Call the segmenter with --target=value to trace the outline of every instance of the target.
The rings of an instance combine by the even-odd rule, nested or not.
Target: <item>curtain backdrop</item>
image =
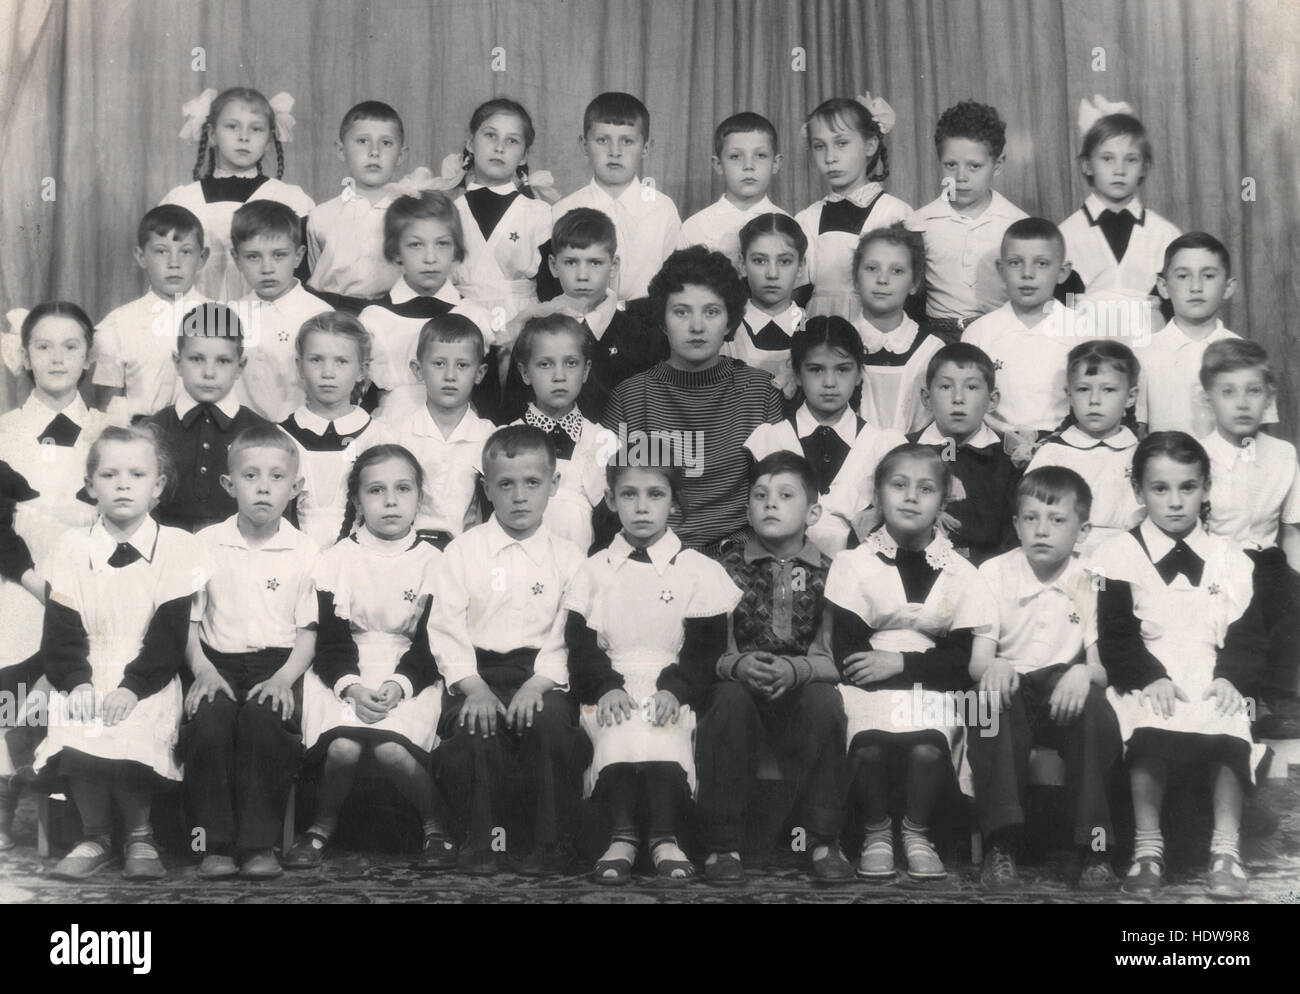
[[[604,89],[638,94],[651,110],[653,149],[643,172],[675,199],[684,218],[722,194],[709,159],[714,124],[736,110],[760,111],[777,125],[786,159],[771,196],[792,213],[824,193],[797,133],[806,112],[829,95],[884,94],[899,115],[890,137],[890,191],[917,206],[939,193],[932,133],[941,110],[966,97],[994,104],[1008,123],[1007,161],[999,189],[1023,209],[1060,221],[1087,193],[1074,160],[1080,147],[1074,116],[1080,98],[1100,94],[1132,103],[1149,130],[1156,157],[1143,200],[1186,230],[1207,229],[1228,244],[1241,285],[1225,317],[1229,327],[1267,346],[1281,381],[1282,434],[1294,440],[1300,427],[1300,324],[1297,137],[1300,132],[1300,8],[1293,0],[861,0],[612,0],[231,0],[8,0],[0,5],[0,204],[0,307],[27,306],[56,297],[79,301],[95,320],[144,291],[130,252],[138,219],[172,187],[189,180],[196,148],[179,140],[182,104],[208,86],[252,85],[268,95],[289,90],[298,122],[284,175],[320,202],[338,194],[343,173],[332,147],[340,119],[353,102],[375,98],[394,104],[405,121],[411,152],[405,168],[438,162],[461,144],[473,106],[494,95],[510,95],[529,107],[538,130],[529,165],[552,170],[564,194],[587,181],[577,142],[585,102]],[[0,372],[0,411],[14,406],[26,387]],[[207,71],[193,70],[200,47]]]

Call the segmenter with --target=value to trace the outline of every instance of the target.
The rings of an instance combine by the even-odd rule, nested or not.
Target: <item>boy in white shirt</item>
[[[593,170],[593,182],[553,205],[552,216],[557,221],[575,207],[592,207],[610,216],[617,230],[619,266],[617,296],[622,301],[646,297],[650,280],[677,245],[681,222],[675,203],[652,183],[640,179],[637,169],[651,149],[649,112],[641,101],[626,92],[607,92],[595,97],[585,110],[581,146]]]
[[[783,157],[780,152],[777,131],[768,119],[754,112],[742,112],[726,118],[714,131],[712,165],[714,173],[724,179],[724,194],[719,200],[683,221],[677,245],[680,249],[697,243],[725,255],[737,265],[738,270],[743,276],[739,231],[749,221],[764,213],[788,214],[767,197],[773,177],[779,172]]]

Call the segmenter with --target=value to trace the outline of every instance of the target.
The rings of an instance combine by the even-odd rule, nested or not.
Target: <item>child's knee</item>
[[[338,763],[353,765],[359,762],[363,751],[363,744],[354,740],[340,737],[330,742],[327,751],[328,758]]]
[[[395,742],[388,741],[379,743],[374,746],[373,753],[376,761],[385,768],[393,769],[405,766],[412,758],[409,752],[402,746]]]
[[[823,730],[830,729],[842,729],[846,724],[846,720],[842,697],[833,685],[821,683],[810,683],[797,692],[799,696],[800,723],[806,728]]]
[[[851,750],[851,759],[858,764],[873,767],[883,766],[886,760],[886,749],[882,742],[864,738],[860,736],[854,740]]]
[[[914,746],[911,751],[911,758],[914,763],[930,766],[936,765],[943,759],[944,751],[934,743],[921,743]]]

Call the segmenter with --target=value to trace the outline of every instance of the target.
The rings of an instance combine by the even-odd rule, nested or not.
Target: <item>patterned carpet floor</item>
[[[695,881],[684,887],[665,888],[642,876],[625,888],[612,889],[593,884],[582,874],[540,881],[505,872],[487,879],[454,874],[417,873],[401,855],[337,850],[319,870],[292,873],[268,882],[201,882],[193,863],[169,853],[165,858],[169,877],[157,883],[129,883],[107,868],[91,880],[75,884],[56,881],[47,876],[56,859],[41,859],[36,852],[35,804],[25,797],[15,827],[18,847],[0,855],[0,902],[57,904],[352,903],[651,904],[655,903],[884,904],[1012,903],[1089,904],[1129,903],[1119,892],[1090,895],[1079,894],[1068,883],[1069,854],[1059,853],[1021,866],[1022,886],[1015,892],[992,894],[979,890],[977,869],[966,859],[949,861],[949,879],[924,885],[903,881],[878,887],[857,883],[827,889],[814,888],[792,856],[751,872],[744,888],[720,890]],[[1257,805],[1276,816],[1276,830],[1244,840],[1244,855],[1251,878],[1251,903],[1300,903],[1300,768],[1293,767],[1289,779],[1265,781],[1256,794]],[[1209,903],[1202,874],[1192,863],[1187,870],[1171,870],[1170,882],[1160,900],[1169,903]]]

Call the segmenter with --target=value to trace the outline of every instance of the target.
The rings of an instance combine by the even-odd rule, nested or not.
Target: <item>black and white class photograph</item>
[[[297,919],[311,905],[887,905],[900,950],[942,955],[939,934],[976,936],[992,919],[926,925],[952,906],[1000,906],[1055,944],[1082,927],[1093,964],[1243,967],[1264,952],[1238,904],[1300,904],[1300,168],[1300,2],[1267,0],[0,0],[0,903],[40,933],[6,949],[24,965],[149,969],[149,946],[95,930],[94,905],[134,906],[130,929],[191,928],[161,905],[277,904],[286,935],[366,927],[364,913]],[[226,910],[224,950],[269,919]],[[1035,905],[1115,906],[1047,922],[1027,919]],[[1191,932],[1150,905],[1198,905]],[[513,956],[503,924],[492,955]]]

